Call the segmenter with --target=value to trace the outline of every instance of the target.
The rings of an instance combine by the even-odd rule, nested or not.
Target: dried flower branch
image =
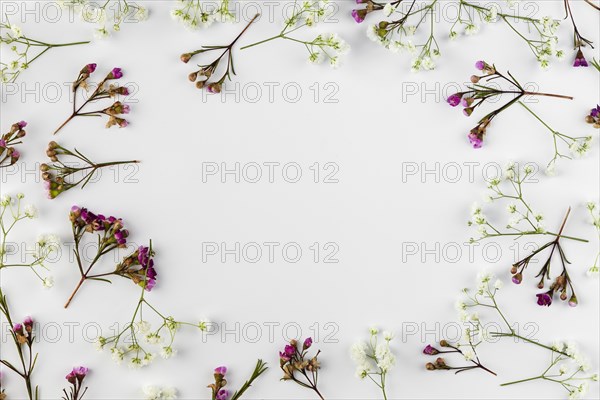
[[[571,8],[570,0],[564,0],[565,13],[566,13],[565,19],[569,18],[572,24],[573,28],[573,39],[574,49],[578,49],[576,55],[573,65],[575,67],[588,67],[589,65],[583,53],[582,48],[589,45],[594,50],[593,42],[583,37],[578,28],[575,21]]]
[[[65,378],[71,385],[68,393],[66,389],[63,389],[64,397],[63,395],[63,400],[81,400],[84,396],[87,391],[87,387],[83,388],[83,382],[89,371],[87,367],[80,366],[72,369],[72,371],[67,374]]]
[[[593,128],[600,129],[600,105],[597,105],[595,108],[591,109],[590,113],[586,116],[585,120],[588,124],[592,124]]]
[[[20,159],[20,153],[14,146],[22,143],[21,139],[26,136],[26,132],[24,129],[27,125],[26,121],[21,121],[12,125],[10,131],[4,134],[0,138],[0,168],[5,168],[13,165]]]
[[[487,101],[491,101],[506,95],[510,95],[514,97],[500,107],[481,118],[476,126],[472,129],[468,135],[469,140],[474,148],[481,148],[488,128],[493,119],[516,103],[521,105],[549,130],[553,135],[555,154],[554,158],[550,161],[549,166],[553,166],[557,158],[562,157],[570,158],[560,152],[558,148],[558,139],[567,144],[572,152],[579,155],[585,154],[590,148],[591,137],[572,137],[561,133],[553,129],[520,100],[525,96],[534,96],[549,97],[573,100],[571,96],[529,91],[522,86],[510,72],[505,75],[499,72],[493,64],[491,65],[484,61],[477,61],[475,67],[484,74],[482,76],[473,75],[470,79],[474,86],[467,86],[468,90],[451,95],[447,100],[448,104],[453,107],[460,105],[464,107],[463,112],[465,116],[471,116],[473,112]],[[507,88],[499,88],[480,83],[481,81],[490,82],[496,80],[508,84]]]
[[[73,84],[73,91],[74,95],[73,102],[73,110],[71,115],[67,119],[53,134],[57,133],[76,117],[100,117],[104,115],[110,117],[105,128],[109,128],[116,125],[122,128],[128,126],[129,122],[118,115],[127,114],[131,111],[129,105],[116,101],[109,107],[89,112],[83,112],[83,109],[90,104],[105,99],[115,98],[119,95],[127,96],[130,93],[126,87],[121,87],[111,84],[107,87],[104,86],[108,81],[117,80],[123,77],[123,73],[121,68],[113,68],[111,72],[99,83],[93,93],[85,100],[81,106],[77,107],[77,92],[79,88],[88,89],[89,84],[87,80],[96,69],[97,64],[88,64],[81,70],[77,79]]]
[[[99,25],[94,31],[96,37],[102,39],[108,37],[111,31],[120,31],[122,23],[138,23],[148,19],[148,10],[134,2],[129,0],[105,0],[99,3],[93,0],[59,0],[59,4],[64,8],[69,9],[80,16],[83,21]]]
[[[249,28],[259,16],[257,13],[236,38],[228,45],[222,46],[204,46],[200,49],[189,53],[182,54],[180,58],[182,62],[187,63],[196,55],[207,53],[214,51],[223,51],[214,61],[209,64],[203,65],[198,65],[199,70],[189,74],[188,79],[195,84],[198,89],[206,88],[211,93],[220,93],[223,85],[226,79],[232,80],[231,74],[236,75],[232,51],[234,46],[237,42]],[[220,63],[225,56],[227,63],[226,69],[223,75],[219,80],[209,83],[210,79],[216,71]]]
[[[0,63],[0,81],[3,83],[14,83],[22,72],[29,68],[34,61],[51,49],[65,47],[81,45],[91,43],[87,41],[57,44],[40,41],[24,35],[21,28],[8,22],[0,22],[0,44],[9,46],[9,47],[16,57],[14,60],[7,62],[6,54],[3,53],[3,59]],[[39,50],[35,55],[30,53]]]
[[[31,205],[22,206],[22,200],[25,196],[21,193],[16,195],[16,201],[9,195],[5,195],[0,198],[0,271],[6,268],[29,268],[41,282],[45,288],[52,288],[54,281],[51,276],[43,276],[37,269],[48,271],[47,263],[51,256],[60,250],[60,239],[55,235],[42,235],[38,238],[33,255],[34,258],[32,262],[26,263],[21,260],[15,263],[9,263],[7,259],[8,236],[19,222],[26,219],[34,219],[37,215],[37,211],[35,207]]]
[[[549,368],[541,375],[502,384],[504,386],[540,380],[556,383],[568,391],[570,398],[578,398],[584,394],[587,389],[587,381],[598,381],[598,374],[583,376],[581,375],[589,370],[589,365],[585,359],[577,350],[576,345],[557,342],[551,345],[546,345],[530,338],[519,335],[512,324],[501,309],[497,300],[497,295],[504,285],[501,280],[495,280],[492,274],[482,273],[478,277],[478,287],[472,295],[470,289],[463,289],[463,298],[458,300],[456,307],[459,312],[461,321],[468,325],[463,335],[467,344],[452,345],[450,352],[466,347],[468,348],[460,353],[469,361],[475,359],[475,353],[471,348],[471,342],[478,346],[484,343],[489,339],[504,338],[511,338],[520,342],[536,346],[541,349],[551,352],[551,363]],[[502,325],[506,325],[506,330],[494,331],[490,332],[481,321],[479,313],[471,309],[491,312],[498,317]],[[426,368],[430,370],[444,370],[449,369],[443,359],[439,359],[434,363],[427,363]],[[429,345],[423,350],[424,354],[434,356],[445,353],[447,350],[441,350]],[[443,339],[440,344],[443,349],[448,348],[449,342]],[[574,364],[574,369],[564,363],[560,365],[558,364],[564,361]],[[558,365],[557,373],[550,371]],[[470,365],[469,369],[479,368]],[[462,372],[459,367],[456,372]]]
[[[210,26],[215,22],[232,22],[235,17],[230,10],[230,0],[220,0],[208,2],[201,0],[178,0],[176,8],[171,11],[172,18],[181,22],[189,29],[194,30],[201,27],[206,28]]]
[[[53,163],[44,163],[40,165],[40,169],[45,188],[47,192],[48,198],[53,199],[57,197],[61,194],[81,184],[82,190],[100,169],[112,166],[127,164],[140,163],[136,160],[128,161],[117,161],[101,163],[94,163],[75,148],[72,152],[53,141],[50,142],[46,151],[47,155]],[[60,160],[60,156],[66,156],[74,158],[84,163],[84,166],[76,165]],[[76,174],[77,178],[71,180]]]
[[[39,399],[38,392],[38,386],[33,387],[32,377],[36,364],[39,355],[33,353],[33,345],[35,342],[34,329],[34,320],[30,317],[26,317],[22,323],[13,323],[6,297],[0,287],[0,311],[11,328],[10,335],[15,345],[20,360],[20,366],[15,366],[10,362],[4,358],[0,359],[0,363],[21,377],[24,381],[27,391],[29,400]]]
[[[267,43],[275,40],[282,39],[301,44],[305,47],[309,54],[309,62],[317,64],[327,60],[332,67],[337,68],[340,64],[342,55],[346,54],[350,50],[350,46],[342,39],[335,34],[319,34],[315,39],[308,41],[291,36],[291,34],[296,32],[305,27],[313,27],[327,15],[329,4],[329,0],[310,0],[301,2],[298,0],[294,0],[293,11],[289,17],[284,21],[284,26],[280,33],[271,37],[243,47],[240,49],[243,50]]]
[[[155,285],[157,274],[154,268],[152,242],[148,247],[140,246],[132,253],[124,258],[112,271],[92,275],[92,270],[103,257],[117,249],[126,247],[127,239],[130,235],[128,230],[124,228],[122,219],[95,214],[85,208],[72,206],[69,217],[71,222],[75,247],[74,252],[81,278],[75,289],[65,305],[66,309],[78,291],[86,280],[91,280],[112,283],[107,278],[114,275],[130,279],[137,285],[141,286],[145,290],[150,292]],[[80,247],[87,233],[91,235],[96,233],[98,246],[96,255],[85,269],[84,260],[81,255]]]
[[[370,340],[367,342],[361,341],[354,344],[351,349],[351,357],[357,366],[356,375],[362,379],[369,378],[382,392],[383,398],[387,400],[386,385],[387,374],[395,364],[395,357],[391,351],[390,344],[394,335],[390,332],[383,332],[384,343],[378,343],[378,337],[379,331],[375,328],[370,328]]]
[[[177,351],[173,346],[176,335],[181,326],[191,326],[203,332],[207,332],[210,328],[210,322],[203,320],[197,323],[193,323],[178,321],[174,317],[163,314],[145,298],[147,291],[143,287],[132,317],[117,334],[106,337],[102,336],[98,337],[95,343],[96,350],[101,351],[108,346],[114,362],[120,364],[127,359],[128,366],[133,369],[137,369],[147,366],[155,360],[156,355],[151,348],[145,347],[143,342],[153,346],[157,345],[161,347],[160,354],[162,358],[168,359],[176,355]],[[160,321],[158,329],[152,329],[152,325],[147,320],[148,312]],[[165,334],[169,338],[164,342]]]
[[[320,365],[318,358],[320,350],[312,357],[308,357],[308,351],[313,343],[312,338],[308,338],[304,340],[301,349],[298,345],[298,341],[292,340],[285,347],[283,351],[279,352],[280,362],[280,367],[284,374],[281,380],[294,382],[300,386],[312,390],[318,395],[321,400],[325,400],[318,388],[318,376]]]
[[[227,368],[223,366],[219,367],[214,370],[214,376],[215,382],[207,386],[212,390],[212,400],[239,400],[242,396],[251,386],[256,379],[268,369],[263,361],[259,359],[249,380],[246,381],[243,386],[230,397],[230,391],[224,388],[229,382],[224,378],[227,372]]]

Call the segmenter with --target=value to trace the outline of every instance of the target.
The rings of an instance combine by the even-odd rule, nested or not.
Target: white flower
[[[340,58],[339,56],[335,56],[330,58],[330,66],[335,69],[339,68],[339,67],[341,64]]]
[[[391,3],[387,3],[384,7],[383,12],[386,17],[388,17],[394,13],[396,9],[392,5]]]
[[[155,354],[149,352],[148,351],[142,360],[142,366],[146,366],[152,363],[152,362],[155,358]]]
[[[137,321],[136,325],[139,332],[143,334],[150,332],[151,326],[151,325],[149,322],[142,320],[138,322]]]
[[[163,347],[160,354],[163,359],[168,359],[173,357],[177,354],[177,350],[172,348],[171,346],[165,346],[167,347]]]
[[[121,349],[117,347],[113,347],[112,349],[111,347],[112,358],[115,363],[120,364],[121,364],[124,358],[124,351]]]
[[[42,284],[44,288],[49,289],[53,287],[54,285],[54,280],[52,276],[47,276],[49,277],[45,277],[42,281]]]
[[[18,39],[22,37],[23,35],[21,28],[19,26],[13,25],[11,23],[10,28],[11,30],[15,39]]]
[[[417,27],[413,25],[409,26],[406,26],[405,28],[406,36],[412,36],[416,33]]]
[[[148,19],[149,14],[147,8],[139,6],[139,7],[135,15],[138,21],[144,21]]]
[[[163,400],[173,400],[177,399],[177,390],[173,387],[164,387],[162,391],[162,396]]]
[[[206,332],[211,323],[212,322],[208,319],[204,318],[199,321],[198,326],[201,331]]]
[[[351,348],[351,357],[353,361],[360,366],[365,364],[367,361],[367,357],[366,350],[367,352],[367,347],[366,343],[362,342],[358,342],[354,344],[353,344]]]
[[[384,331],[383,334],[384,339],[389,342],[390,341],[393,339],[394,335],[392,332],[388,331]]]
[[[358,378],[363,379],[367,377],[370,371],[370,367],[367,365],[360,365],[356,368],[356,372],[355,374]]]
[[[26,217],[31,219],[36,218],[37,214],[37,208],[34,206],[30,204],[24,207],[24,214]]]
[[[564,364],[559,367],[559,374],[561,375],[565,375],[568,371],[568,366]]]
[[[388,372],[395,364],[395,357],[391,352],[387,343],[381,343],[376,346],[375,353],[375,357],[377,361],[377,366],[384,372]]]
[[[145,340],[150,344],[157,344],[161,343],[162,339],[160,335],[155,332],[150,332],[152,333],[148,333],[145,337]]]
[[[143,392],[146,400],[161,400],[162,394],[162,389],[156,386],[146,386],[143,388]]]
[[[132,369],[139,369],[143,366],[144,366],[143,362],[139,357],[135,357],[131,359],[128,365],[129,368]]]
[[[413,60],[411,66],[411,72],[418,72],[423,68],[422,63],[423,60],[419,57],[418,57],[414,59]]]
[[[555,163],[553,162],[547,166],[545,170],[546,175],[549,176],[553,176],[556,174],[555,169]]]
[[[588,277],[597,278],[599,277],[599,269],[597,265],[592,265],[594,266],[590,267],[586,273]]]
[[[485,22],[490,23],[492,23],[497,22],[498,16],[498,8],[497,4],[492,4],[489,9],[489,11],[485,14],[484,18],[483,18]]]
[[[100,336],[99,336],[94,343],[94,347],[97,351],[102,352],[106,343],[106,339],[104,337]]]
[[[474,359],[475,357],[475,355],[472,349],[470,349],[465,351],[464,350],[463,354],[466,361],[470,361]]]
[[[469,23],[465,28],[464,32],[465,32],[466,35],[473,35],[479,32],[479,26],[475,24],[471,23]]]
[[[461,299],[460,299],[456,301],[455,305],[455,309],[460,312],[466,310],[467,306],[465,302]]]
[[[377,335],[379,332],[379,330],[375,327],[371,327],[369,330],[370,334],[373,336]]]
[[[434,61],[430,57],[426,56],[428,57],[424,57],[422,61],[422,68],[427,71],[435,69],[436,66]]]
[[[450,31],[449,36],[449,37],[451,40],[455,40],[458,36],[458,33],[455,31]]]
[[[494,288],[498,290],[503,288],[504,284],[500,279],[497,279],[494,284]]]

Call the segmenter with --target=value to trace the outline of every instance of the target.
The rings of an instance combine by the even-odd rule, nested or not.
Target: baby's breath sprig
[[[25,196],[21,193],[16,195],[16,200],[9,195],[5,195],[0,198],[0,271],[6,268],[25,268],[30,269],[41,282],[45,288],[52,288],[54,281],[51,276],[43,276],[39,270],[49,271],[47,264],[54,254],[60,250],[60,239],[55,235],[40,235],[35,246],[35,251],[33,255],[33,261],[9,263],[7,258],[9,242],[8,237],[17,224],[26,219],[33,219],[37,217],[37,211],[35,207],[31,205],[22,206],[22,201]]]
[[[22,143],[22,138],[26,136],[26,132],[24,129],[27,125],[26,121],[21,121],[12,125],[10,131],[0,136],[0,168],[5,168],[13,165],[20,159],[20,152],[14,146]]]
[[[318,387],[318,383],[320,364],[318,357],[320,354],[320,350],[312,357],[308,357],[308,350],[312,347],[313,341],[310,337],[305,339],[300,347],[297,340],[293,339],[285,346],[284,350],[279,352],[280,364],[280,368],[284,374],[281,380],[294,382],[300,386],[312,390],[321,400],[325,400]]]
[[[53,199],[65,192],[80,185],[82,189],[89,183],[96,173],[100,169],[112,166],[127,164],[140,163],[136,160],[128,161],[117,161],[100,163],[96,163],[92,161],[76,149],[72,151],[63,147],[54,141],[50,141],[46,153],[53,163],[44,163],[40,165],[40,169],[44,183],[48,198]],[[66,162],[60,159],[61,156],[71,157],[85,164],[83,165],[76,165],[71,162]]]
[[[505,168],[503,176],[490,179],[487,187],[490,192],[486,197],[486,201],[498,203],[507,200],[506,210],[510,217],[506,225],[506,230],[489,220],[480,206],[476,204],[471,209],[471,219],[468,223],[469,226],[476,226],[479,234],[478,238],[470,238],[471,243],[489,238],[506,236],[518,239],[524,236],[539,235],[545,235],[583,242],[589,242],[585,239],[561,234],[546,230],[543,224],[545,219],[543,214],[534,210],[531,204],[525,197],[524,186],[532,181],[535,170],[533,164],[525,165],[522,169],[516,164],[511,162]]]
[[[589,46],[594,50],[593,42],[583,36],[579,30],[575,21],[573,13],[571,7],[570,0],[564,0],[564,5],[566,14],[565,18],[569,18],[572,24],[573,28],[573,46],[577,51],[573,65],[573,67],[588,67],[589,65],[586,59],[582,50],[583,47]]]
[[[72,114],[68,117],[60,127],[53,132],[56,134],[68,124],[72,120],[77,117],[101,117],[105,115],[109,117],[105,128],[116,126],[123,128],[129,125],[129,122],[125,119],[118,116],[130,113],[130,106],[119,101],[115,101],[111,106],[106,108],[88,112],[82,111],[86,106],[99,100],[116,98],[120,95],[125,96],[129,95],[128,87],[122,87],[112,84],[105,87],[108,81],[117,80],[123,77],[123,73],[121,69],[116,67],[111,70],[87,99],[83,103],[81,106],[77,107],[77,93],[79,88],[87,90],[89,86],[88,79],[92,73],[96,70],[98,64],[92,63],[83,67],[73,85],[72,89],[74,94]]]
[[[470,79],[473,85],[467,87],[468,90],[451,95],[447,100],[448,104],[453,107],[460,105],[464,107],[463,114],[470,117],[475,110],[486,102],[507,95],[513,96],[513,98],[497,109],[489,113],[479,120],[478,124],[472,129],[468,135],[469,140],[474,148],[481,148],[486,131],[493,119],[516,103],[525,96],[535,96],[548,97],[573,100],[573,97],[563,95],[529,91],[524,88],[510,72],[504,74],[498,71],[494,64],[489,64],[484,61],[477,61],[475,64],[476,69],[482,72],[482,76],[472,75]],[[509,86],[506,88],[498,88],[487,85],[481,83],[482,81],[489,82],[497,80],[503,82]],[[554,136],[556,141],[556,133]]]
[[[112,31],[116,32],[120,31],[122,23],[138,23],[147,20],[149,10],[130,0],[102,0],[98,2],[91,0],[58,0],[59,4],[64,8],[69,9],[80,16],[83,21],[95,24],[98,26],[94,31],[95,36],[100,39],[108,37]]]
[[[215,368],[213,374],[215,382],[207,386],[211,389],[212,395],[212,400],[239,400],[246,391],[251,387],[255,380],[259,378],[268,368],[265,362],[259,359],[256,364],[255,368],[250,378],[244,383],[240,389],[235,391],[231,397],[229,397],[230,393],[225,387],[229,382],[225,377],[228,370],[226,366],[222,366]]]
[[[600,242],[600,207],[598,203],[592,202],[587,202],[586,207],[591,217],[591,221],[595,229],[598,239],[599,244]],[[593,277],[599,277],[600,257],[600,249],[599,249],[593,265],[589,268],[587,272],[588,276]]]
[[[39,388],[36,384],[34,388],[32,376],[38,359],[38,354],[33,352],[33,347],[35,342],[34,321],[31,317],[26,317],[22,323],[13,323],[13,321],[6,297],[0,286],[0,315],[4,317],[9,326],[10,336],[15,345],[19,358],[19,362],[16,366],[5,358],[4,353],[0,359],[0,363],[12,371],[23,379],[27,392],[29,400],[39,400]],[[4,395],[3,389],[0,394]]]
[[[236,38],[228,45],[210,46],[202,46],[202,48],[191,52],[182,54],[180,58],[183,63],[188,63],[195,55],[207,53],[214,51],[223,51],[214,61],[209,64],[203,65],[197,65],[200,69],[188,75],[188,79],[195,84],[198,89],[206,88],[209,93],[220,93],[223,85],[226,79],[232,80],[231,74],[236,75],[233,56],[233,47],[259,16],[261,14],[256,14],[252,19]],[[216,81],[210,82],[209,81],[217,69],[224,56],[227,61],[226,69],[222,77]]]
[[[341,56],[345,54],[350,50],[350,46],[336,34],[320,34],[312,40],[304,40],[290,35],[306,27],[312,27],[325,18],[330,4],[330,0],[303,0],[305,1],[294,0],[291,15],[285,19],[283,28],[279,34],[246,46],[242,47],[241,50],[246,49],[276,40],[281,39],[297,43],[303,45],[309,53],[309,62],[317,64],[327,60],[332,68],[337,68],[341,62]]]
[[[209,331],[210,322],[203,320],[198,323],[193,323],[178,321],[174,317],[165,315],[146,299],[147,290],[142,289],[131,319],[119,332],[114,335],[105,337],[101,336],[96,339],[95,346],[99,351],[109,348],[113,361],[121,365],[125,360],[130,368],[137,369],[151,364],[156,358],[156,347],[160,347],[160,356],[166,360],[177,355],[177,349],[173,347],[178,330],[183,326],[192,326],[203,332]],[[159,321],[158,328],[154,329],[148,319],[148,314]]]
[[[368,342],[360,341],[354,344],[351,349],[351,356],[357,367],[356,374],[360,379],[368,378],[382,391],[383,399],[387,400],[386,385],[387,374],[395,364],[395,357],[391,350],[390,345],[394,335],[390,332],[383,332],[383,342],[378,341],[379,331],[377,328],[370,328],[370,338]]]
[[[3,52],[2,60],[0,62],[0,82],[5,83],[14,83],[22,72],[29,68],[34,61],[50,50],[57,48],[81,45],[91,43],[88,41],[66,43],[49,43],[32,38],[23,34],[21,28],[8,22],[0,22],[0,45],[9,47],[16,57],[10,61],[6,60],[10,58]]]
[[[203,0],[177,0],[177,6],[171,12],[172,18],[184,24],[188,29],[195,30],[201,27],[206,28],[217,22],[223,22],[221,23],[231,22],[236,18],[230,9],[230,0],[205,1]]]
[[[551,352],[551,365],[543,374],[533,377],[504,383],[503,386],[535,381],[551,382],[558,384],[568,392],[570,398],[577,398],[585,393],[587,386],[587,382],[599,380],[597,374],[585,374],[590,368],[588,362],[579,352],[575,344],[559,342],[548,345],[534,339],[520,335],[501,308],[497,297],[503,286],[503,282],[488,273],[480,273],[476,290],[463,289],[461,298],[457,301],[456,306],[461,321],[469,324],[464,334],[466,343],[451,345],[451,350],[447,350],[449,342],[445,340],[441,341],[442,350],[429,345],[422,351],[427,355],[436,355],[448,352],[453,353],[457,349],[467,348],[461,351],[467,360],[475,356],[471,348],[471,342],[478,346],[488,342],[493,343],[493,339],[510,338],[524,344],[533,345],[540,349]],[[494,330],[498,324],[507,328],[490,331],[480,318],[479,312],[490,312],[499,319],[499,323],[494,323]],[[446,363],[443,359],[439,359],[434,363],[427,363],[426,368],[430,370],[445,370]],[[552,371],[554,367],[559,367],[557,372]],[[460,367],[456,372],[461,372]]]
[[[550,59],[554,57],[559,60],[565,57],[564,51],[556,49],[558,41],[557,31],[560,25],[560,21],[548,16],[537,18],[525,16],[517,9],[510,12],[504,12],[497,3],[485,4],[486,5],[472,3],[464,0],[460,0],[458,5],[459,9],[457,18],[450,31],[450,39],[457,38],[456,25],[463,26],[465,34],[470,35],[479,31],[479,23],[494,23],[500,21],[504,22],[517,36],[525,42],[538,61],[541,67],[545,69],[550,66]],[[527,29],[518,29],[522,25]]]
[[[352,10],[352,16],[357,23],[362,23],[368,14],[379,11],[390,20],[383,20],[367,28],[367,36],[373,41],[394,53],[404,51],[415,56],[412,62],[412,72],[435,69],[435,58],[440,57],[440,50],[438,42],[435,36],[435,16],[438,0],[433,0],[422,5],[415,0],[405,4],[400,0],[384,3],[367,0],[358,2],[366,8]],[[428,36],[420,43],[414,44],[415,37],[423,25],[428,31]]]

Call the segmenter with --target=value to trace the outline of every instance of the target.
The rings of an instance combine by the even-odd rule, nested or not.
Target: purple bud
[[[475,63],[475,68],[481,71],[485,70],[486,64],[484,61],[480,60]]]
[[[214,374],[216,374],[220,375],[225,376],[227,372],[227,367],[223,366],[221,366],[214,369]]]
[[[366,11],[364,10],[358,10],[354,9],[351,14],[356,23],[361,23],[363,22],[366,15]]]
[[[461,96],[457,93],[458,94],[454,94],[448,97],[447,101],[450,106],[454,107],[458,106],[461,102]]]
[[[123,77],[122,69],[117,67],[116,67],[108,74],[107,79],[119,79],[122,77]]]
[[[308,349],[312,346],[313,342],[312,338],[308,337],[310,338],[306,338],[303,344],[303,346],[304,350]]]
[[[424,348],[423,352],[424,354],[429,355],[435,355],[439,354],[439,350],[430,345],[428,345]]]
[[[547,306],[549,307],[552,303],[552,298],[551,293],[554,293],[551,291],[549,292],[548,292],[536,294],[537,300],[537,304],[540,306]]]
[[[483,143],[483,139],[476,134],[475,134],[471,132],[468,135],[469,140],[474,149],[478,149],[482,147]]]

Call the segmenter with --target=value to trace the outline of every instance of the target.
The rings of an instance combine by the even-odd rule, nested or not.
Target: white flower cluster
[[[595,227],[598,238],[600,239],[600,206],[595,202],[587,202],[586,206],[591,218],[591,224]],[[587,274],[590,277],[598,278],[599,274],[600,250],[599,250],[596,257],[594,264],[588,269]]]
[[[413,39],[418,28],[413,25],[403,25],[393,30],[387,30],[380,28],[378,24],[367,27],[367,37],[374,42],[394,53],[405,53],[413,56],[411,64],[411,71],[414,72],[434,70],[436,68],[435,59],[441,55],[432,37],[424,44],[419,46],[415,45]],[[417,48],[421,48],[420,53]]]
[[[359,378],[363,379],[372,374],[383,375],[387,374],[395,364],[395,357],[391,351],[390,344],[394,335],[390,332],[383,332],[383,342],[378,342],[379,331],[375,328],[371,328],[370,333],[371,337],[369,343],[361,341],[354,344],[351,348],[351,357],[357,367],[356,374]]]
[[[341,61],[341,57],[350,51],[350,46],[334,32],[330,34],[320,34],[308,45],[309,51],[309,62],[316,64],[322,63],[323,61],[327,60],[332,68],[339,68]]]
[[[506,207],[506,211],[509,218],[506,224],[506,228],[510,231],[505,232],[491,223],[483,212],[482,208],[476,203],[472,206],[470,219],[467,224],[470,226],[476,226],[480,239],[493,236],[528,234],[544,234],[546,230],[543,224],[544,216],[542,213],[534,212],[532,207],[523,197],[523,193],[521,187],[534,172],[533,165],[525,165],[521,171],[515,163],[511,162],[505,166],[502,177],[493,178],[488,181],[488,188],[491,193],[485,196],[485,200],[490,203],[505,199],[510,200]],[[505,193],[504,185],[516,193]],[[471,242],[476,240],[472,237]]]
[[[111,0],[98,2],[91,0],[62,0],[58,2],[62,7],[68,9],[72,12],[79,15],[82,20],[88,23],[96,24],[97,28],[94,31],[96,37],[100,39],[108,37],[112,31],[120,31],[122,23],[138,23],[144,21],[148,18],[148,10],[138,4],[124,0]]]
[[[331,6],[330,0],[306,0],[295,4],[295,6],[291,11],[289,16],[284,21],[285,29],[284,27],[284,32],[291,28],[296,28],[303,26],[313,27],[318,23],[324,20],[327,15],[330,14],[333,9]]]
[[[165,387],[153,386],[149,385],[144,387],[143,390],[145,400],[173,400],[177,399],[177,390],[172,387]]]
[[[118,335],[108,338],[100,336],[96,340],[94,345],[97,350],[101,352],[109,345],[111,356],[114,362],[120,365],[126,360],[128,365],[131,369],[138,369],[149,365],[156,359],[156,354],[142,347],[139,340],[143,339],[148,344],[152,346],[160,346],[160,356],[164,359],[169,359],[177,355],[177,349],[173,348],[173,344],[176,332],[179,330],[181,323],[177,322],[171,317],[166,317],[163,321],[161,326],[157,330],[153,330],[151,325],[148,321],[142,320],[129,325]],[[119,342],[127,331],[130,334],[132,343],[127,346],[120,346]],[[209,330],[210,321],[203,319],[196,325],[201,331],[205,332]],[[165,332],[167,336],[167,341],[160,333]]]
[[[10,52],[2,50],[2,59],[0,62],[0,81],[3,83],[14,82],[17,76],[28,67],[27,62],[27,48],[18,48],[16,41],[22,37],[23,35],[21,28],[16,25],[0,23],[0,42],[2,45],[6,45]]]
[[[28,263],[11,264],[6,260],[7,252],[7,236],[18,222],[27,219],[33,219],[37,217],[38,213],[37,208],[32,205],[28,205],[22,206],[22,201],[25,197],[23,193],[18,193],[15,198],[7,194],[3,195],[0,200],[0,268],[11,267],[26,267],[30,269],[41,282],[44,288],[51,288],[54,283],[54,279],[50,276],[43,277],[35,268],[38,267],[47,271],[48,267],[46,265],[52,254],[60,251],[60,239],[55,235],[51,234],[38,236],[32,262]],[[5,221],[5,217],[12,217],[12,221]]]
[[[572,155],[579,158],[584,156],[590,151],[592,147],[591,145],[593,140],[593,136],[589,136],[582,138],[573,140],[573,141],[569,147],[570,152],[571,151]]]
[[[234,21],[235,17],[230,8],[230,0],[209,1],[199,0],[177,0],[177,6],[171,12],[172,18],[184,24],[187,29],[196,30],[200,28],[206,28],[217,22],[225,23]]]

